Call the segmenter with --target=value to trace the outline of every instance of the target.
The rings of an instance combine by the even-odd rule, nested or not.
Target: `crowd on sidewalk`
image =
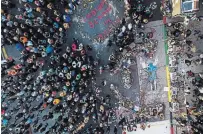
[[[201,35],[202,37],[201,31],[196,29],[194,27],[190,29],[184,22],[172,22],[167,24],[168,32],[167,31],[168,37],[168,50],[167,54],[169,55],[169,66],[171,83],[172,101],[172,107],[171,111],[172,111],[176,121],[182,127],[186,127],[182,133],[192,133],[199,134],[203,132],[203,118],[202,108],[203,100],[202,95],[203,91],[202,89],[203,85],[203,81],[202,72],[203,72],[202,65],[203,57],[202,48],[198,48],[194,41],[198,40],[202,40]],[[190,129],[187,128],[190,126]],[[194,22],[189,22],[192,23]]]

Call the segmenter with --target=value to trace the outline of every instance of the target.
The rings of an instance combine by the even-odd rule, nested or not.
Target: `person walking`
[[[114,134],[117,134],[118,129],[117,131],[117,127],[118,126],[114,125]]]
[[[107,127],[106,134],[109,134],[110,132],[110,126],[108,125]]]

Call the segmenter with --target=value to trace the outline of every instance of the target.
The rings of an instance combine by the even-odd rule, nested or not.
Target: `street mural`
[[[113,1],[110,1],[102,0],[100,1],[89,1],[91,2],[84,1],[83,6],[86,10],[82,10],[78,13],[82,16],[75,15],[78,17],[73,17],[73,21],[75,21],[79,23],[79,29],[80,27],[79,34],[83,37],[87,39],[93,39],[97,41],[103,41],[113,32],[115,27],[116,27],[120,24],[122,17],[122,13],[119,13],[118,8]]]

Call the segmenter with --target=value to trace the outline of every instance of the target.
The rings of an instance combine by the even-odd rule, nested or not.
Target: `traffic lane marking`
[[[8,57],[5,47],[2,47],[2,51],[5,58],[6,60]]]

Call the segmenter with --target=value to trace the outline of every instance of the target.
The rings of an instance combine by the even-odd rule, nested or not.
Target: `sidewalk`
[[[151,123],[147,123],[147,126],[150,125],[150,128],[146,127],[146,129],[144,130],[140,128],[140,124],[137,125],[137,130],[135,131],[130,132],[126,132],[126,134],[170,134],[170,121],[168,120],[164,120],[166,121],[162,121]],[[122,133],[124,134],[124,132]]]
[[[161,19],[160,21],[156,21],[148,23],[146,26],[146,32],[154,31],[154,35],[153,39],[154,39],[158,40],[158,44],[157,49],[153,58],[151,59],[147,59],[140,55],[137,58],[138,73],[139,79],[140,89],[143,94],[143,91],[145,95],[144,99],[145,99],[144,105],[156,105],[157,103],[161,103],[165,105],[165,119],[169,119],[169,113],[168,108],[169,108],[167,96],[167,92],[163,90],[166,86],[167,87],[165,62],[165,53],[164,46],[163,33],[162,29],[163,23]],[[150,83],[148,79],[148,75],[146,71],[146,67],[147,68],[149,63],[153,63],[157,68],[156,74],[155,85],[156,89],[155,90],[151,90],[151,88],[152,84]]]
[[[186,115],[186,99],[192,107],[193,102],[190,100],[194,99],[193,94],[194,87],[191,82],[192,79],[188,77],[186,72],[191,70],[193,72],[196,74],[203,72],[203,66],[201,65],[196,66],[193,62],[190,66],[187,66],[185,63],[186,58],[188,60],[192,60],[196,59],[199,55],[199,54],[203,52],[202,41],[203,40],[195,40],[198,38],[193,35],[195,29],[196,30],[201,30],[201,34],[203,31],[202,26],[203,28],[203,22],[194,21],[190,21],[189,26],[188,24],[187,29],[190,29],[192,32],[192,34],[188,37],[185,39],[192,41],[195,46],[196,52],[192,53],[194,57],[193,58],[189,58],[185,55],[187,48],[182,51],[181,50],[181,55],[179,60],[177,60],[178,64],[177,65],[177,71],[176,69],[175,73],[179,74],[177,75],[178,79],[172,82],[174,84],[171,90],[173,90],[176,88],[178,89],[177,98],[179,106],[178,112],[173,112],[173,116],[180,117],[184,117],[182,116],[183,114],[181,113],[185,113]],[[174,18],[166,21],[169,22],[179,22],[180,19],[178,18]],[[188,95],[185,94],[184,90],[190,90],[190,94]],[[166,50],[168,56],[168,45],[170,45],[166,43]],[[172,56],[176,54],[170,54],[170,57],[174,57]],[[181,47],[186,47],[187,45],[185,44]],[[170,74],[174,73],[171,70]],[[173,53],[176,53],[174,50]],[[174,102],[174,99],[171,101]],[[179,132],[182,130],[178,130]],[[180,86],[184,85],[183,86],[183,87]],[[178,86],[177,84],[178,82]]]

